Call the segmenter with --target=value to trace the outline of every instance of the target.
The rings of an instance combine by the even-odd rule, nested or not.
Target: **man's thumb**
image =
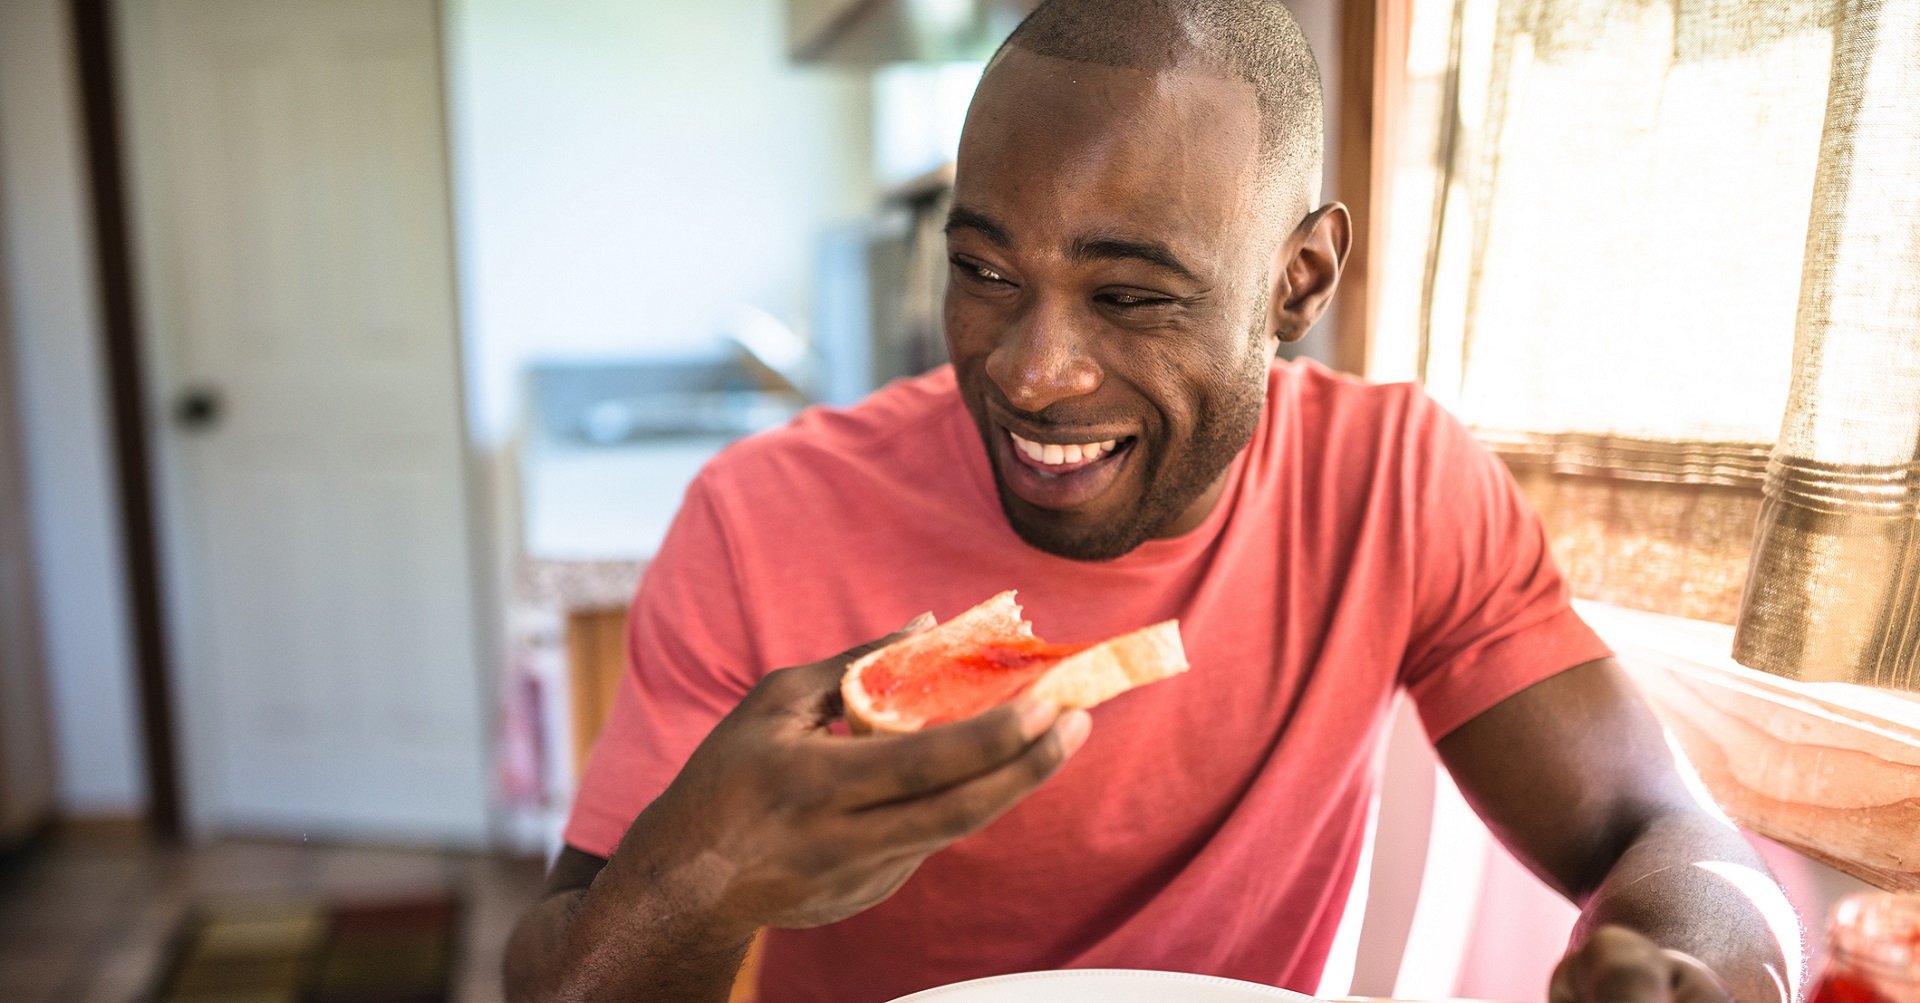
[[[887,636],[849,649],[839,656],[846,664],[872,652],[930,628],[937,622],[931,612],[923,612]]]

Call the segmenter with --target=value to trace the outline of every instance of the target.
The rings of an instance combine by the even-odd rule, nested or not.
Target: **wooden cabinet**
[[[573,740],[572,751],[575,777],[581,775],[587,758],[610,712],[626,663],[625,630],[627,609],[623,607],[569,611],[566,621],[566,640]]]

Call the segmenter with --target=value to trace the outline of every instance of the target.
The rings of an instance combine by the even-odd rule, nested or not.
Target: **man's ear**
[[[1346,206],[1332,201],[1307,215],[1276,251],[1270,273],[1267,332],[1282,343],[1300,339],[1324,313],[1332,298],[1351,245],[1351,222]]]

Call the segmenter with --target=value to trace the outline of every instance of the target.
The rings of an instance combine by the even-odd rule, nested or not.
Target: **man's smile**
[[[1098,460],[1115,449],[1119,440],[1111,439],[1096,443],[1077,443],[1055,444],[1029,440],[1010,432],[1014,444],[1026,460],[1043,472],[1056,475],[1071,472]]]
[[[1001,425],[995,442],[1006,487],[1021,500],[1038,507],[1057,510],[1081,507],[1106,493],[1124,471],[1136,438],[1128,436],[1089,441],[1091,435],[1056,434],[1030,438]]]

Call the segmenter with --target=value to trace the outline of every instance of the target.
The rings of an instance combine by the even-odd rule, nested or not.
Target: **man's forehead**
[[[957,222],[992,221],[1001,231],[983,233],[1018,238],[1020,229],[1043,226],[1064,242],[1100,237],[1168,239],[1217,237],[1247,214],[1257,198],[1259,141],[1258,106],[1250,84],[1223,76],[1177,68],[1152,71],[1059,59],[1013,49],[1002,55],[983,80],[963,132],[956,186]]]
[[[1258,149],[1260,112],[1256,90],[1251,83],[1189,60],[1169,60],[1165,66],[1141,67],[1071,60],[1036,53],[1014,46],[1000,53],[983,76],[966,121],[967,128],[992,131],[1018,127],[1025,119],[1068,117],[1076,133],[1167,124],[1167,120],[1184,120],[1196,130],[1249,150]]]

